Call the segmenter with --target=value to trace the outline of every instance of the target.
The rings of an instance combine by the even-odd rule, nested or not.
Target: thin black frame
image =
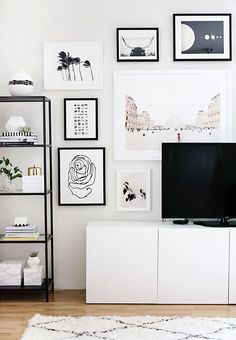
[[[182,14],[173,14],[173,61],[232,61],[232,14],[230,13],[186,13]],[[198,16],[202,16],[203,18],[207,16],[220,16],[224,17],[224,16],[229,18],[229,38],[228,36],[229,42],[229,57],[227,58],[190,58],[177,58],[176,55],[176,17],[178,17],[179,16],[194,16],[192,17]]]
[[[117,54],[117,62],[158,62],[159,60],[159,28],[155,27],[154,28],[150,27],[146,28],[130,28],[132,27],[126,28],[117,28],[116,31],[116,36]],[[156,58],[154,59],[146,58],[145,60],[145,57],[141,59],[136,59],[135,57],[132,59],[120,59],[120,55],[119,50],[120,52],[119,36],[119,32],[122,30],[134,30],[154,30],[156,34],[155,38],[156,40]]]
[[[61,206],[102,206],[106,205],[106,170],[105,165],[106,161],[105,154],[105,147],[59,147],[58,150],[58,205]],[[60,152],[64,150],[102,150],[102,155],[103,175],[103,201],[100,203],[62,203],[61,200],[61,168],[60,159],[61,161]]]
[[[98,98],[64,98],[64,140],[98,140]],[[81,137],[83,138],[77,137],[73,138],[71,137],[67,137],[67,105],[66,105],[68,101],[94,101],[95,103],[95,129],[94,133],[95,137],[91,138]]]

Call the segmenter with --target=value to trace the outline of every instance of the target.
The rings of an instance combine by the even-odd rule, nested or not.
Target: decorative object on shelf
[[[39,251],[38,253],[38,251],[35,251],[31,252],[31,253],[27,260],[27,266],[31,268],[33,267],[37,267],[39,265],[40,261],[39,257],[38,256]]]
[[[20,130],[25,128],[26,124],[26,123],[23,117],[21,116],[11,116],[8,120],[5,125],[6,131],[11,133],[20,132]]]
[[[131,62],[133,61],[137,62],[148,61],[159,61],[159,43],[158,28],[117,28],[116,32],[117,34],[117,62],[123,61],[127,61]]]
[[[59,205],[105,205],[105,147],[88,147],[80,148],[58,148],[59,190]]]
[[[128,169],[117,169],[117,211],[150,211],[150,169],[136,169],[132,170]]]
[[[22,260],[4,260],[0,262],[0,286],[21,286],[23,268],[26,261]]]
[[[44,176],[42,175],[31,175],[27,176],[23,176],[22,178],[23,188],[23,192],[27,193],[28,192],[36,192],[34,193],[44,192]]]
[[[28,220],[26,216],[22,217],[15,217],[14,220],[14,226],[26,226],[27,224],[27,220]]]
[[[103,86],[103,47],[101,42],[44,42],[44,89],[101,89]]]
[[[64,98],[64,140],[98,140],[98,98]]]
[[[42,169],[41,167],[37,167],[34,165],[33,167],[29,167],[28,170],[28,176],[40,176],[42,173]]]
[[[32,94],[33,90],[33,83],[32,79],[30,75],[23,70],[25,69],[20,69],[19,71],[15,73],[10,77],[9,84],[9,90],[12,96],[29,96]]]
[[[181,142],[193,141],[198,142],[205,142],[225,140],[232,140],[232,125],[231,90],[232,86],[231,77],[232,73],[226,70],[121,70],[114,73],[114,135],[115,139],[114,150],[116,160],[154,160],[161,159],[161,142],[176,142],[177,132],[181,133]],[[166,98],[171,98],[167,105]]]
[[[209,13],[205,14],[174,14],[173,19],[174,61],[227,61],[232,60],[232,53],[231,51],[232,47],[231,24],[231,14],[214,14]]]
[[[14,180],[17,178],[21,178],[22,176],[22,171],[16,166],[15,168],[12,164],[9,159],[4,156],[2,157],[4,158],[0,159],[0,175],[3,175],[2,186],[2,190],[7,191],[14,191]]]
[[[43,282],[44,278],[43,277],[44,273],[43,272],[43,266],[41,265],[36,265],[38,266],[30,267],[26,267],[23,269],[24,281],[24,285],[27,286],[41,286]]]

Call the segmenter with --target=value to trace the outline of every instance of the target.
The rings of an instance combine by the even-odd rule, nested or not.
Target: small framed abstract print
[[[174,61],[227,61],[232,60],[232,55],[231,48],[232,50],[231,23],[231,14],[173,14],[173,39]]]
[[[64,98],[64,140],[98,140],[98,98]]]

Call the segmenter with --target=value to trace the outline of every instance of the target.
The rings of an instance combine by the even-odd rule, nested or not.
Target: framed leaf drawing
[[[117,211],[150,211],[150,169],[117,169]]]

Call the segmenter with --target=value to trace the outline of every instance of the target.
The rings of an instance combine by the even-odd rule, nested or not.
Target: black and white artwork
[[[159,45],[158,28],[117,28],[117,61],[159,61]]]
[[[102,42],[67,42],[63,43],[57,42],[44,42],[44,85],[45,89],[101,89],[103,85],[103,69]]]
[[[150,169],[117,169],[117,211],[150,211]]]
[[[101,148],[58,148],[59,190],[59,205],[105,205],[105,148],[99,147]]]
[[[173,18],[174,22],[173,24],[174,30],[174,61],[185,60],[195,60],[231,60],[231,14],[174,14]]]
[[[94,140],[98,139],[98,126],[97,122],[98,118],[98,98],[64,98],[64,140]]]

